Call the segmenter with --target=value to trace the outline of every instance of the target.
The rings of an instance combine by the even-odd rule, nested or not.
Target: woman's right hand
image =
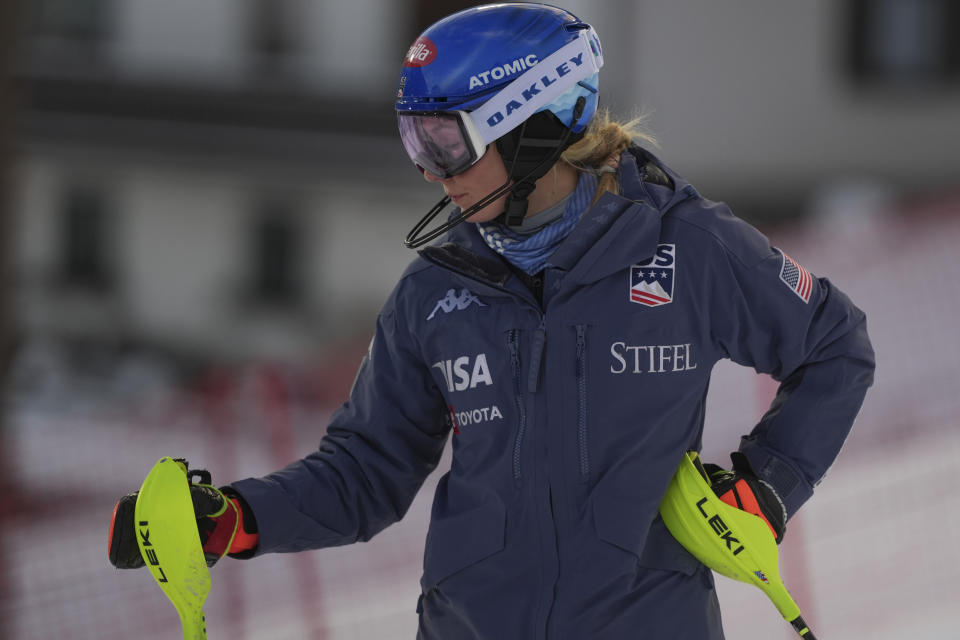
[[[210,568],[226,553],[239,553],[255,549],[258,539],[255,522],[251,514],[245,513],[242,499],[226,487],[231,496],[210,484],[210,474],[202,470],[190,470],[187,476],[198,475],[200,483],[190,482],[190,493],[197,521],[198,531],[207,564]],[[136,569],[145,565],[137,540],[138,533],[134,513],[138,492],[133,492],[122,497],[116,504],[110,524],[108,547],[108,556],[112,565],[121,569]]]

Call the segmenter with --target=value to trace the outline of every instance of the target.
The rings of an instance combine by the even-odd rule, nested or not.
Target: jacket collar
[[[657,248],[663,215],[678,203],[699,195],[689,183],[664,165],[652,154],[637,146],[632,146],[621,155],[619,170],[622,195],[606,193],[583,216],[579,224],[551,258],[551,263],[569,272],[567,277],[580,284],[593,282],[653,256]],[[658,172],[659,179],[655,181],[649,176],[653,172]]]
[[[652,257],[657,247],[663,215],[678,203],[698,196],[696,190],[683,178],[664,165],[652,154],[638,146],[632,146],[621,155],[619,170],[622,195],[607,193],[585,212],[575,228],[551,257],[550,264],[568,273],[567,278],[579,284],[594,282],[628,266]],[[469,277],[486,281],[498,287],[504,287],[513,274],[501,257],[486,244],[473,224],[465,223],[451,229],[443,244],[430,246],[420,251],[423,257]],[[652,181],[647,174],[656,171],[667,180]]]

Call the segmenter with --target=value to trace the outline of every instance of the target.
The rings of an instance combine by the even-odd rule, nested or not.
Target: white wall
[[[316,183],[284,176],[284,171],[239,173],[195,163],[178,165],[167,160],[141,160],[90,156],[81,169],[77,157],[64,158],[38,153],[19,166],[16,224],[13,233],[20,302],[17,311],[21,324],[55,334],[68,327],[82,334],[131,334],[177,347],[226,356],[300,358],[340,335],[373,329],[373,316],[414,254],[402,245],[403,236],[441,193],[417,188],[400,194],[373,181],[369,185]],[[292,194],[305,245],[305,300],[302,309],[290,312],[251,305],[244,295],[250,272],[249,235],[256,212],[253,203],[260,194],[277,191]],[[58,288],[60,218],[64,189],[79,180],[109,189],[109,210],[115,221],[109,243],[117,249],[118,291],[104,297],[81,295]]]
[[[156,79],[190,83],[213,83],[219,85],[229,85],[237,81],[243,70],[244,58],[238,54],[244,45],[246,12],[238,9],[245,5],[237,0],[162,0],[124,0],[114,3],[114,37],[109,49],[111,64],[129,79],[140,82]]]
[[[405,17],[407,13],[403,2],[376,0],[350,0],[346,2],[321,2],[300,0],[304,52],[297,56],[298,75],[305,83],[327,95],[353,94],[365,97],[380,97],[390,101],[395,93],[400,67],[409,42],[403,42],[402,34],[406,31]]]
[[[114,38],[108,47],[110,63],[128,78],[139,82],[158,79],[183,83],[230,87],[242,82],[246,74],[256,67],[255,52],[250,50],[251,3],[245,0],[163,0],[125,0],[115,3]],[[290,36],[297,49],[288,60],[282,61],[283,71],[305,86],[329,94],[363,97],[393,95],[398,71],[407,43],[401,42],[405,15],[403,3],[378,0],[351,0],[347,3],[309,0],[288,0],[282,4],[289,7]]]
[[[873,92],[859,93],[846,83],[841,70],[843,39],[842,3],[825,0],[785,3],[750,0],[734,3],[694,0],[641,3],[634,32],[639,44],[634,98],[652,113],[652,123],[663,147],[663,155],[678,168],[711,184],[779,186],[810,178],[825,180],[842,173],[884,175],[917,185],[945,183],[960,178],[955,152],[960,140],[960,86],[938,93],[896,95]]]
[[[662,143],[662,154],[680,170],[712,186],[763,185],[771,181],[808,184],[842,172],[894,176],[912,185],[937,186],[959,177],[952,153],[960,141],[960,87],[893,94],[853,89],[843,74],[844,4],[826,0],[774,4],[760,0],[720,3],[710,0],[609,0],[603,3],[569,0],[565,5],[597,28],[604,46],[607,63],[601,77],[602,101],[626,117],[639,108],[651,114],[650,126]],[[249,2],[242,0],[169,1],[127,0],[117,3],[110,64],[132,80],[174,79],[190,83],[233,86],[254,66],[248,43]],[[324,95],[389,100],[395,85],[399,61],[408,43],[401,41],[408,12],[404,3],[385,0],[353,0],[346,2],[286,0],[294,21],[292,37],[302,47],[282,64],[289,77]],[[914,169],[904,171],[904,157]]]
[[[244,212],[242,194],[235,185],[218,180],[216,176],[196,175],[147,167],[138,167],[117,176],[124,222],[122,243],[125,269],[124,296],[138,325],[149,335],[166,336],[177,341],[193,342],[212,327],[222,323],[229,327],[224,309],[236,304],[244,260],[242,239],[238,237]]]

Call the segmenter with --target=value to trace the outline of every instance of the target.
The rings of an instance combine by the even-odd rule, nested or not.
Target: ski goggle
[[[408,155],[418,168],[444,179],[452,177],[465,171],[480,159],[486,150],[486,146],[468,113],[463,111],[429,112],[417,111],[398,112],[398,122],[401,140]]]

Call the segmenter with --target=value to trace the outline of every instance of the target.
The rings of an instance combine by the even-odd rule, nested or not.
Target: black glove
[[[199,482],[190,481],[190,493],[197,520],[198,530],[207,564],[211,568],[224,554],[250,555],[256,547],[258,540],[256,523],[251,511],[241,497],[228,486],[221,490],[212,486],[209,472],[202,470],[189,470],[188,477],[198,476]],[[133,492],[122,497],[115,506],[109,532],[108,557],[113,566],[123,569],[133,569],[145,566],[137,541],[137,531],[134,512],[138,492]]]
[[[734,470],[726,470],[716,465],[710,464],[703,465],[710,479],[713,490],[723,502],[758,516],[765,521],[775,538],[777,545],[781,542],[785,533],[787,517],[785,507],[773,488],[754,474],[746,457],[741,452],[735,452],[731,454]]]

